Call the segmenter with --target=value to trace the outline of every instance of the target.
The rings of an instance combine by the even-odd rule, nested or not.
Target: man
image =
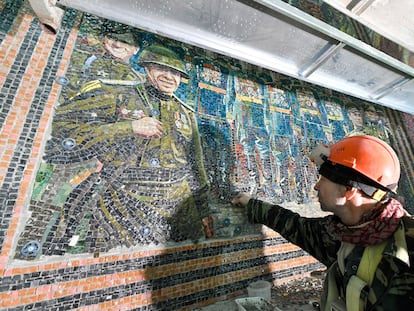
[[[346,136],[346,132],[347,128],[345,119],[344,115],[344,111],[343,107],[340,102],[340,100],[335,97],[331,96],[328,98],[326,97],[322,100],[325,107],[328,122],[331,128],[331,133],[327,133],[328,142],[333,142],[337,140]]]
[[[250,221],[267,225],[277,231],[289,241],[301,247],[328,267],[323,296],[321,300],[321,310],[410,310],[414,302],[414,219],[408,215],[398,201],[390,197],[396,190],[400,175],[400,165],[397,156],[390,146],[381,140],[372,136],[358,135],[345,138],[329,147],[318,146],[312,154],[314,161],[320,165],[319,172],[321,176],[314,188],[318,193],[318,199],[322,210],[334,214],[321,218],[305,218],[279,206],[251,198],[245,194],[238,194],[231,202],[238,206],[247,207],[247,213]]]
[[[215,59],[204,57],[194,57],[192,61],[194,70],[189,81],[189,89],[194,90],[194,101],[196,109],[198,113],[199,129],[204,134],[202,137],[203,149],[206,163],[209,168],[208,176],[211,187],[211,199],[216,202],[228,202],[230,193],[229,189],[231,176],[230,172],[232,168],[231,151],[231,135],[230,128],[226,121],[226,105],[229,95],[228,91],[230,66],[221,59]]]
[[[65,176],[66,184],[60,186],[55,197],[45,197],[45,192],[38,197],[42,207],[59,211],[50,221],[51,230],[34,240],[44,240],[42,252],[47,255],[63,254],[67,252],[104,252],[116,247],[165,243],[170,241],[197,240],[205,236],[212,236],[211,223],[208,208],[208,195],[209,187],[204,169],[200,139],[194,112],[174,95],[182,77],[187,75],[184,64],[175,52],[161,45],[152,45],[141,52],[138,62],[147,71],[146,82],[101,79],[86,83],[77,95],[56,108],[51,138],[47,145],[45,159],[48,164],[55,166],[53,174],[63,166],[73,166],[77,169],[60,171],[57,177]]]
[[[292,202],[296,200],[295,177],[294,166],[297,149],[293,148],[294,144],[294,119],[291,107],[292,97],[292,93],[288,88],[284,88],[271,84],[265,85],[266,91],[266,97],[269,107],[267,116],[269,128],[271,151],[273,154],[273,158],[276,163],[273,165],[274,169],[273,187],[277,195],[273,197],[280,202]]]
[[[131,70],[130,61],[133,56],[137,54],[140,49],[139,42],[140,34],[130,27],[125,25],[111,22],[103,22],[100,28],[100,32],[97,33],[94,28],[99,24],[97,20],[90,20],[86,18],[84,29],[80,34],[71,57],[71,64],[65,76],[56,77],[55,81],[65,87],[62,90],[62,96],[69,98],[78,93],[80,89],[86,82],[97,79],[111,79],[134,80],[140,74]]]
[[[353,102],[352,102],[346,105],[346,107],[347,115],[350,122],[350,124],[347,136],[356,135],[360,134],[359,135],[363,134],[364,122],[363,111],[361,108],[362,104],[359,105]]]
[[[385,114],[385,111],[378,106],[373,104],[369,104],[367,108],[364,111],[365,116],[364,125],[365,125],[363,130],[364,134],[372,135],[382,139],[386,141],[390,141],[390,130],[387,126],[387,123],[390,123]]]
[[[236,127],[236,135],[244,151],[244,156],[247,163],[243,164],[247,166],[249,182],[245,186],[250,187],[250,193],[254,193],[263,196],[267,196],[271,195],[270,182],[272,179],[272,174],[269,139],[269,134],[266,128],[265,112],[266,110],[266,102],[264,99],[264,85],[257,80],[253,80],[249,74],[240,75],[233,75],[233,87],[232,91],[235,95],[231,103],[228,103],[229,106],[227,118],[235,121]]]

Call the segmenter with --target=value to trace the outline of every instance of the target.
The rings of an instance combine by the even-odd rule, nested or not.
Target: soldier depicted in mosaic
[[[228,200],[227,196],[231,193],[230,189],[231,169],[231,136],[230,129],[226,121],[226,104],[228,95],[229,74],[230,70],[224,60],[208,58],[209,57],[194,57],[194,73],[191,83],[194,90],[195,88],[195,106],[198,114],[199,128],[202,134],[201,140],[203,144],[203,148],[209,180],[211,187],[211,199],[227,202]]]
[[[118,246],[132,246],[182,241],[190,239],[194,242],[203,237],[213,236],[211,219],[208,208],[209,187],[204,168],[202,150],[194,111],[174,95],[182,77],[187,75],[184,65],[175,52],[161,45],[152,45],[142,51],[138,61],[146,71],[146,81],[95,80],[84,85],[78,95],[56,108],[53,124],[52,136],[47,145],[44,159],[51,168],[48,172],[64,181],[53,196],[45,196],[45,188],[38,193],[37,201],[43,201],[54,212],[49,218],[49,230],[42,235],[42,253],[47,255],[88,252],[93,253],[107,251]],[[60,169],[66,166],[72,169]]]
[[[273,85],[266,85],[266,98],[268,101],[269,109],[267,117],[269,121],[269,128],[271,149],[275,162],[276,171],[272,183],[273,187],[277,196],[272,199],[279,202],[292,202],[296,200],[295,191],[296,183],[294,169],[294,158],[296,152],[294,142],[293,115],[291,105],[291,95],[288,89]]]
[[[346,104],[346,106],[347,116],[350,122],[349,130],[348,131],[347,135],[349,136],[361,134],[363,133],[364,120],[363,115],[363,111],[361,107],[362,104],[357,104],[353,102]]]
[[[244,153],[242,154],[246,163],[241,162],[242,158],[238,159],[240,167],[247,167],[248,176],[242,176],[241,181],[244,187],[248,187],[250,192],[262,196],[269,196],[271,193],[270,183],[272,179],[272,173],[270,151],[269,134],[266,127],[265,112],[267,108],[264,96],[264,85],[257,80],[254,80],[252,75],[241,73],[233,76],[233,82],[234,102],[229,104],[228,114],[227,118],[235,121],[236,130],[236,134]]]
[[[331,132],[329,136],[327,132],[328,141],[333,142],[337,141],[345,136],[347,132],[347,128],[343,106],[340,104],[340,100],[335,97],[331,97],[329,98],[325,98],[323,101],[325,108]]]
[[[378,106],[370,103],[363,113],[365,113],[364,126],[364,133],[378,137],[389,142],[390,130],[386,125],[387,122],[384,110]]]
[[[314,140],[318,142],[327,142],[326,131],[329,127],[326,121],[325,111],[322,109],[323,107],[319,99],[316,95],[312,90],[299,87],[296,90],[296,96],[299,108],[300,114],[300,119],[296,120],[297,124],[301,127],[301,136],[306,140]]]
[[[303,87],[299,83],[299,86],[295,88],[297,105],[299,112],[295,117],[295,123],[297,143],[301,152],[297,152],[295,162],[301,165],[295,165],[296,177],[297,203],[306,203],[314,199],[312,185],[317,181],[317,173],[308,156],[307,147],[320,143],[327,143],[327,134],[330,130],[327,122],[326,113],[321,103],[320,99],[315,92],[308,88]]]
[[[98,21],[89,21],[84,27],[87,29],[82,29],[71,57],[71,64],[65,76],[58,76],[55,81],[63,86],[62,95],[68,99],[74,96],[86,82],[97,79],[108,79],[133,80],[138,73],[131,69],[130,61],[133,56],[138,54],[140,47],[140,34],[129,26],[108,22],[103,22],[98,31],[92,28],[91,24]]]

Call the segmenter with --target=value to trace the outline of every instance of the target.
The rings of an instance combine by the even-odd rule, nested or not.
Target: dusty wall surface
[[[378,136],[390,142],[399,153],[403,169],[401,197],[410,204],[414,187],[409,177],[413,172],[411,139],[412,116],[363,102],[231,59],[152,34],[72,10],[66,10],[60,30],[54,35],[44,30],[26,2],[0,0],[0,102],[1,106],[0,191],[0,308],[15,310],[27,309],[162,310],[188,309],[240,294],[250,282],[261,279],[283,282],[323,267],[313,258],[266,227],[248,224],[244,212],[230,205],[229,200],[236,191],[247,191],[260,198],[283,204],[306,216],[320,215],[312,187],[317,177],[316,170],[307,155],[310,148],[319,143],[330,143],[346,135],[364,133]],[[147,92],[149,66],[143,64],[144,52],[154,46],[169,48],[166,57],[150,61],[185,74],[173,96]],[[133,130],[132,123],[146,119],[162,121],[163,135],[151,138],[150,125],[143,126],[145,133]]]

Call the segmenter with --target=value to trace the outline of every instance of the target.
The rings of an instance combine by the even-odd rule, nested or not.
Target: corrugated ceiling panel
[[[414,69],[379,51],[351,37],[280,0],[195,0],[191,1],[177,0],[162,1],[144,0],[117,0],[115,5],[111,0],[88,1],[78,0],[60,0],[60,4],[156,33],[260,66],[275,71],[379,104],[414,114],[414,95],[408,81],[414,78]]]

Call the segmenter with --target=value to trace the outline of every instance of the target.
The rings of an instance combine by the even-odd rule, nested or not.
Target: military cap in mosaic
[[[141,67],[146,64],[156,64],[168,67],[178,71],[185,77],[188,78],[188,74],[185,68],[184,62],[180,59],[178,55],[172,50],[160,45],[152,45],[145,48],[139,58],[138,63]]]
[[[357,102],[351,101],[349,102],[345,102],[345,107],[348,111],[352,110],[356,110],[361,111],[362,104]]]
[[[374,105],[367,105],[365,109],[364,110],[364,111],[369,112],[377,113],[376,112],[376,110]]]
[[[138,42],[134,34],[130,33],[107,33],[106,36],[107,37],[117,41],[125,43],[131,45],[131,46],[138,45]]]

